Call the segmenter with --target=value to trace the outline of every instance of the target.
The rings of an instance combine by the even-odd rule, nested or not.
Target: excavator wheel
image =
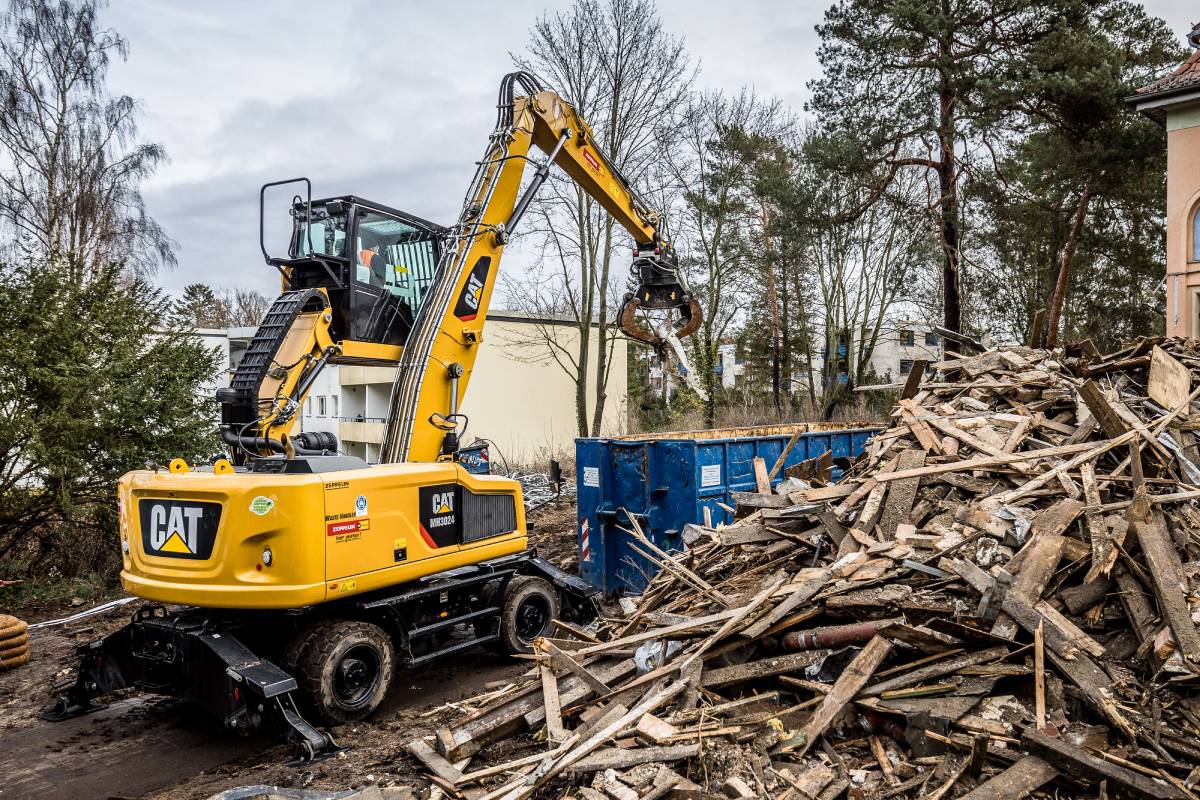
[[[367,622],[330,619],[321,621],[300,632],[285,656],[285,664],[295,663],[294,674],[308,704],[319,719],[328,725],[339,725],[363,719],[375,710],[386,696],[393,677],[395,657],[392,641],[386,632],[378,626]]]
[[[512,579],[506,588],[500,623],[500,646],[509,654],[532,654],[534,640],[548,633],[553,619],[558,617],[560,609],[559,598],[552,585],[542,578],[531,576],[519,576]]]

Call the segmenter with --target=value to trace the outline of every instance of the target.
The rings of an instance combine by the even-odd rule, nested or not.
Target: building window
[[[906,376],[911,373],[914,361],[910,359],[901,359],[899,363],[899,372],[901,376]]]
[[[331,416],[337,418],[339,413],[338,410],[339,400],[338,396],[334,395],[330,397],[331,407]]]
[[[915,343],[915,334],[913,330],[909,329],[903,329],[899,331],[900,344],[903,346],[913,346]]]
[[[306,398],[305,405],[305,416],[311,417],[313,410],[313,401],[311,396]]]
[[[320,395],[317,399],[317,416],[324,417],[326,416],[326,397]]]
[[[924,338],[925,345],[931,347],[937,347],[940,343],[940,338],[937,333],[931,331],[925,333]]]
[[[1200,205],[1199,203],[1193,211],[1191,222],[1191,256],[1190,260],[1193,262],[1200,262]]]

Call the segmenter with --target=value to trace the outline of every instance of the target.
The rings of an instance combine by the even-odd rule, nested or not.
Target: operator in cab
[[[381,287],[385,284],[386,276],[386,258],[381,254],[379,244],[374,244],[359,252],[359,274],[360,280],[365,280],[373,285]]]

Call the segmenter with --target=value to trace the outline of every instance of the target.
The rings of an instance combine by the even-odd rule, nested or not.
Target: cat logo
[[[455,305],[454,314],[461,321],[470,321],[476,319],[479,311],[482,293],[490,273],[491,256],[484,256],[479,258],[473,267]]]
[[[419,531],[427,546],[431,548],[439,548],[458,544],[460,527],[459,521],[456,511],[459,488],[456,484],[439,484],[419,488]]]
[[[166,500],[140,500],[139,509],[143,548],[148,555],[190,559],[207,559],[211,554],[219,521],[221,505],[216,503],[185,502]]]
[[[468,307],[474,310],[478,309],[480,294],[483,288],[483,284],[476,275],[472,274],[469,277],[466,289],[466,293],[463,298]]]
[[[454,497],[454,492],[440,492],[432,494],[432,514],[437,515],[453,513]]]

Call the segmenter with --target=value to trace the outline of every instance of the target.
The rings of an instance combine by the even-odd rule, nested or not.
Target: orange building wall
[[[1200,338],[1200,263],[1189,261],[1191,250],[1190,231],[1191,213],[1200,203],[1200,125],[1168,131],[1167,254],[1166,335]],[[1168,111],[1168,119],[1178,112]]]

